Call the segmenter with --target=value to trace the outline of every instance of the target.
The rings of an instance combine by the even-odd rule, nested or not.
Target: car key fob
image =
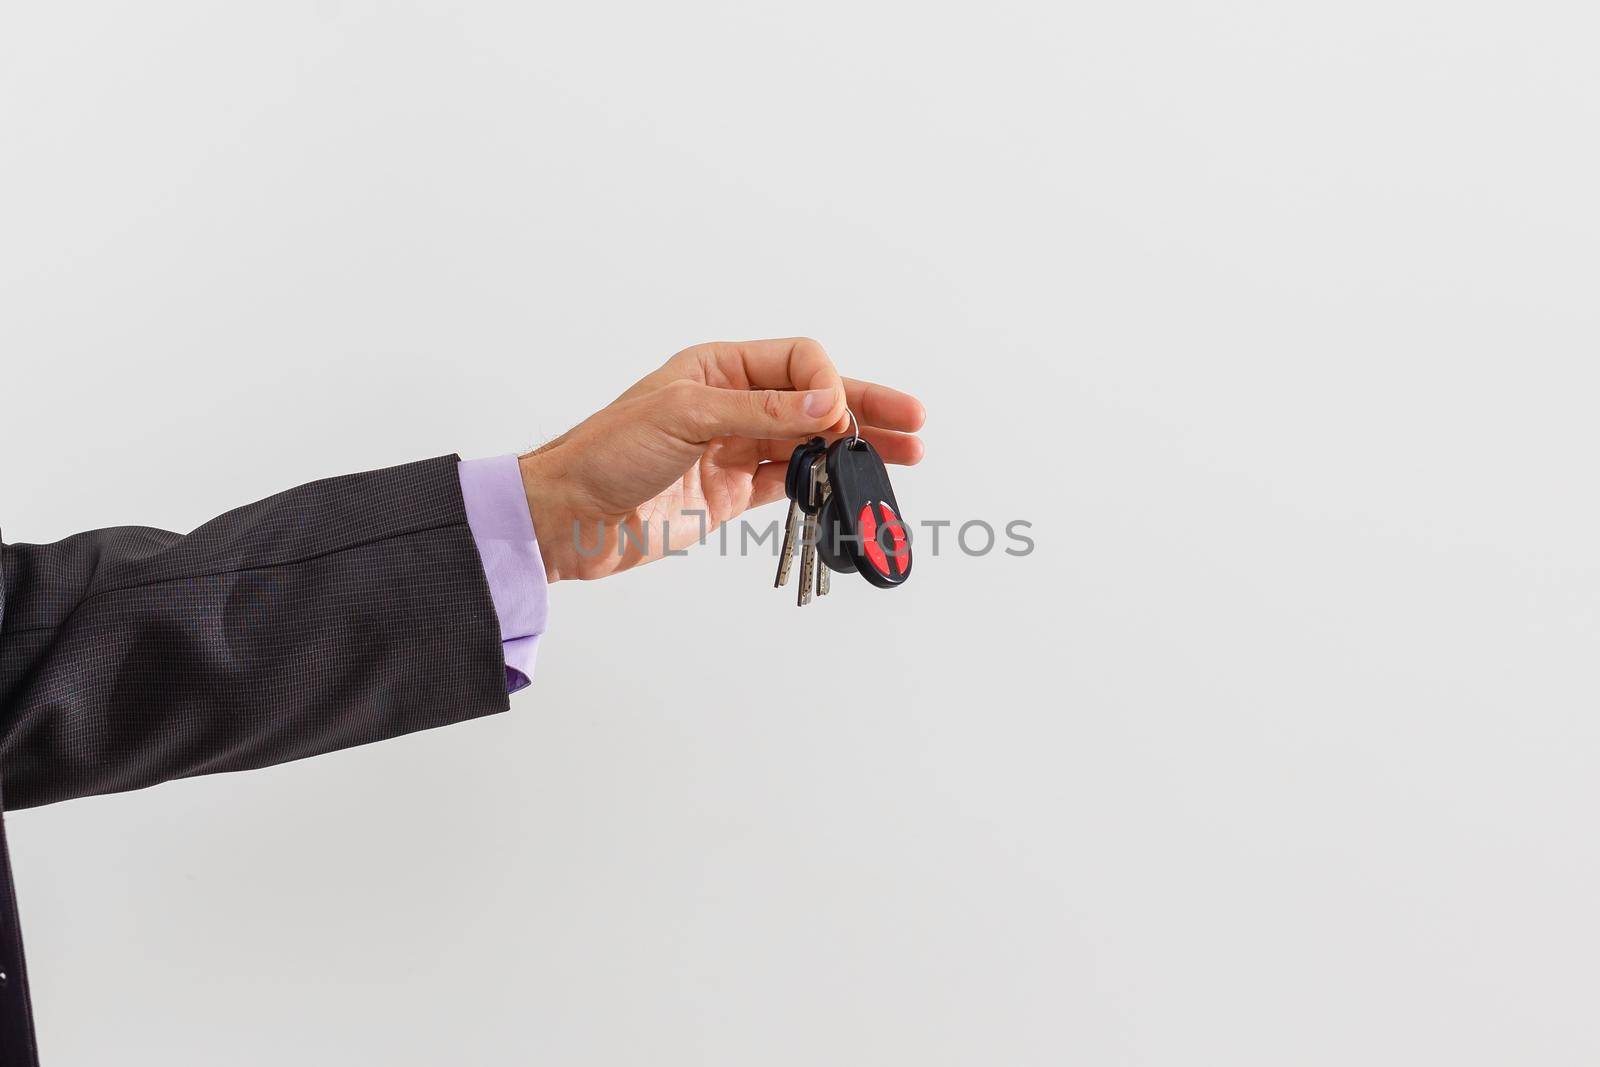
[[[878,588],[890,588],[901,585],[910,577],[912,561],[910,541],[884,463],[869,442],[857,436],[841,438],[827,448],[826,468],[830,492],[822,517],[822,535],[817,549],[826,565],[838,571],[856,571]]]

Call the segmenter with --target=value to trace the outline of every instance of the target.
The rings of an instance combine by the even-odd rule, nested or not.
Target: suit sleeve
[[[185,536],[137,526],[94,531],[51,544],[0,545],[4,593],[0,618],[0,787],[9,810],[149,786],[175,778],[267,766],[506,710],[505,666],[495,608],[463,506],[456,456],[314,482],[225,514]]]

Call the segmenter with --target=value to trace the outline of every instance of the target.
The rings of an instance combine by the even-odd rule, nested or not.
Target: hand
[[[790,453],[807,436],[843,433],[849,426],[846,405],[885,463],[915,464],[923,457],[922,441],[914,435],[924,422],[924,408],[914,397],[880,385],[842,378],[819,343],[803,338],[695,345],[677,354],[606,407],[568,432],[520,458],[522,476],[548,580],[598,578],[651,561],[693,543],[750,508],[785,498],[784,478]]]

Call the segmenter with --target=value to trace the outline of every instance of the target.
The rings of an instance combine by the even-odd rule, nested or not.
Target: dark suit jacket
[[[175,778],[267,766],[504,710],[508,707],[498,623],[482,566],[466,520],[454,456],[311,483],[223,515],[185,536],[138,526],[100,530],[46,545],[0,545],[0,799],[12,810],[90,795],[142,788]],[[7,1067],[37,1062],[15,899],[0,830],[0,1064]]]

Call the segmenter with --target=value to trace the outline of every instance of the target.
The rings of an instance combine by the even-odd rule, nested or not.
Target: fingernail
[[[807,391],[804,396],[803,407],[804,412],[808,417],[817,418],[827,414],[831,411],[834,405],[836,393],[830,388]]]

